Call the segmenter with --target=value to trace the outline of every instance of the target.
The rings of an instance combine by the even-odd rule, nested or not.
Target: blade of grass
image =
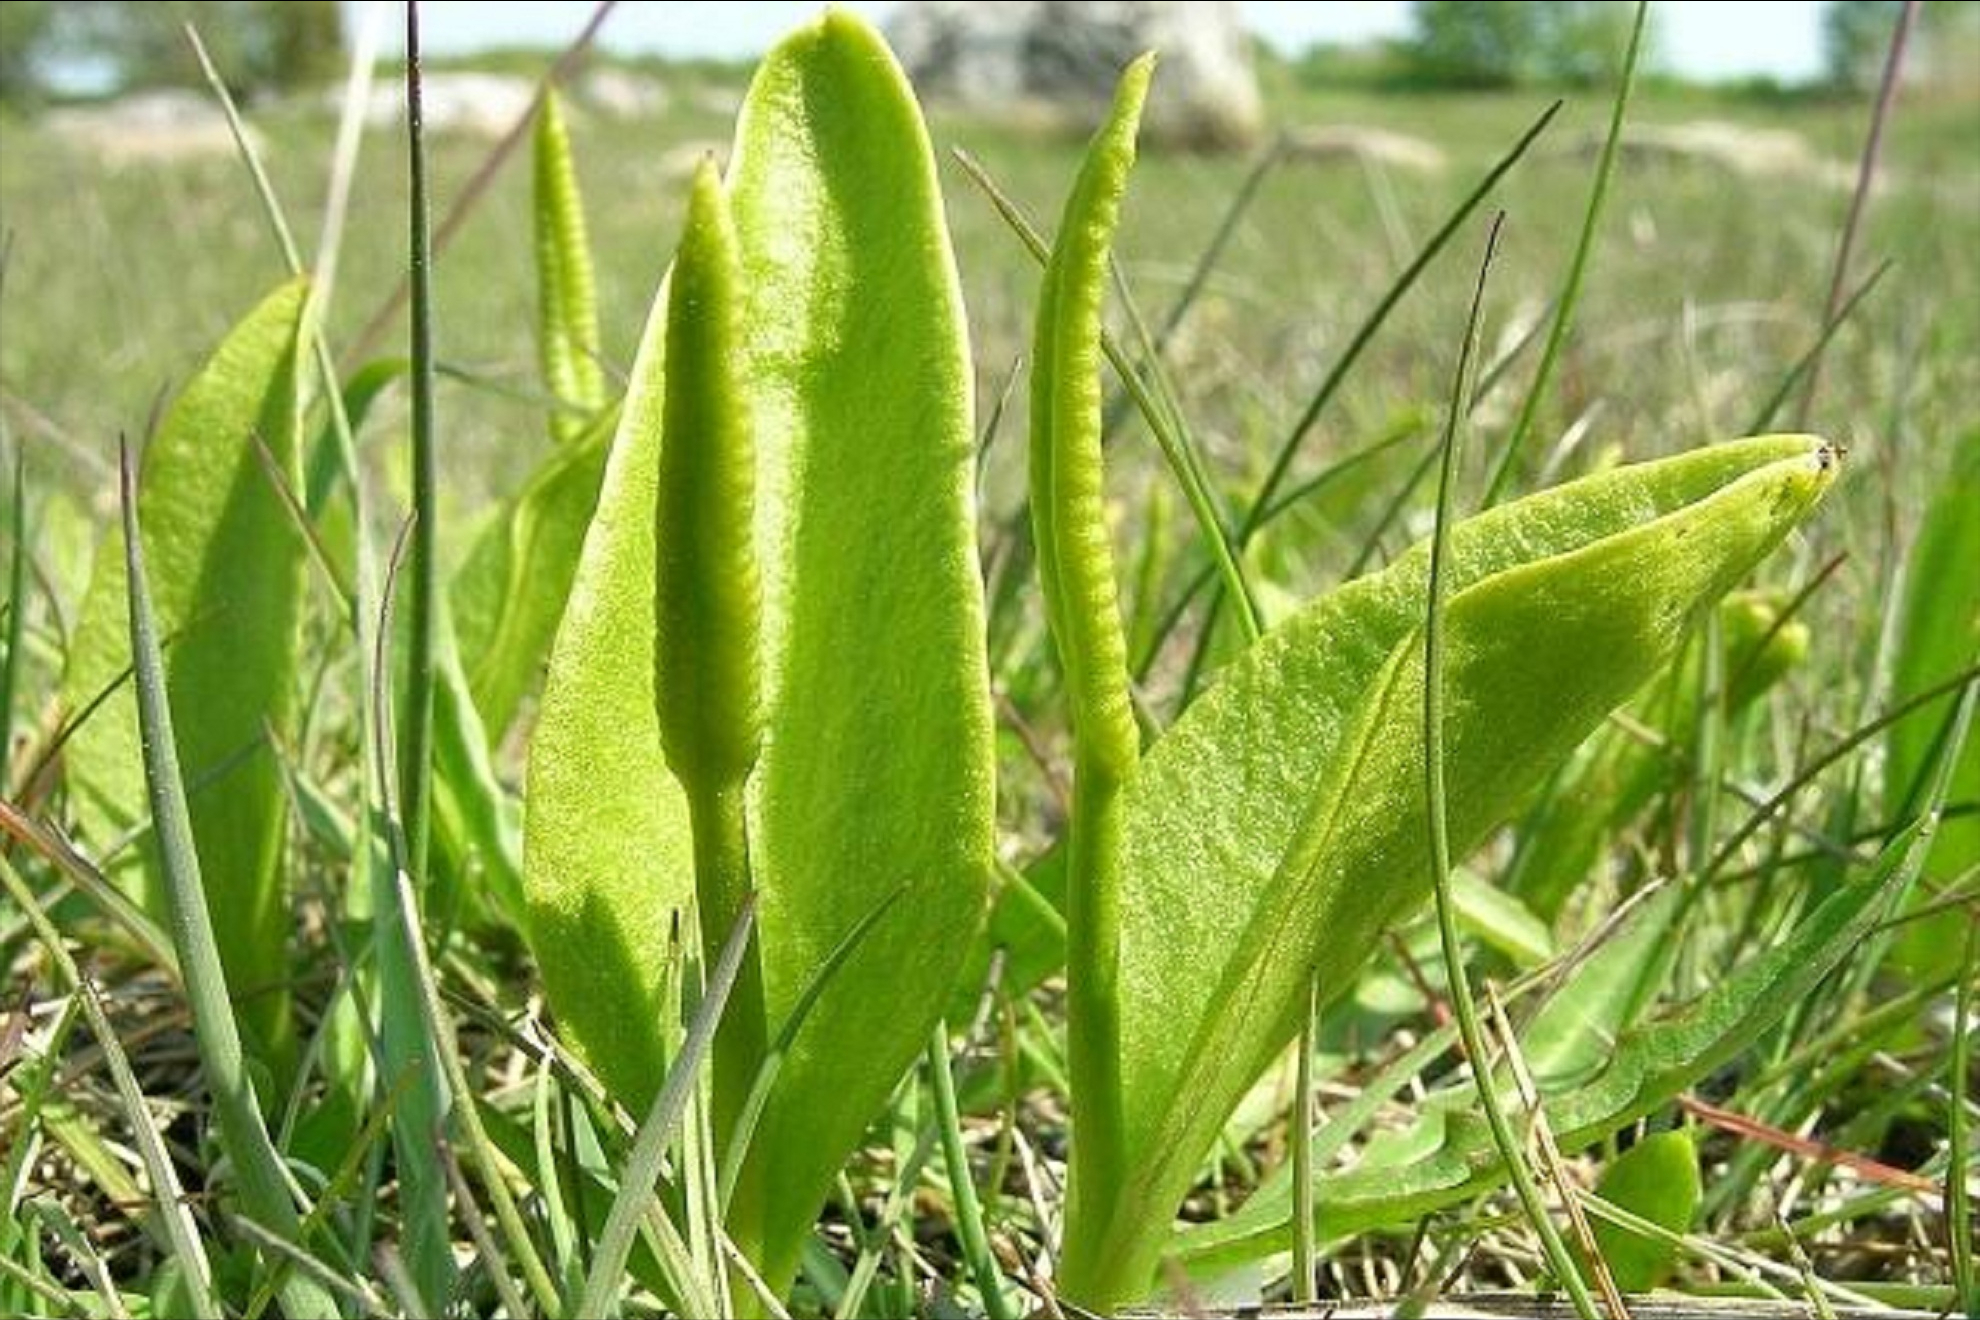
[[[52,922],[4,853],[0,853],[0,885],[26,916],[63,979],[77,993],[84,1017],[104,1056],[149,1180],[157,1213],[156,1225],[163,1244],[182,1266],[188,1302],[200,1320],[224,1314],[212,1290],[212,1271],[175,1168],[158,1127],[151,1121],[145,1099],[132,1072],[117,1031],[109,1019],[93,986],[83,975]]]
[[[1857,177],[1837,249],[1824,315],[1824,323],[1838,319],[1850,263],[1879,165],[1885,129],[1894,110],[1902,66],[1908,42],[1922,4],[1921,0],[1906,0],[1894,28],[1867,137],[1860,157]],[[1797,428],[1804,427],[1813,407],[1821,379],[1822,353],[1819,345],[1806,373],[1806,381],[1797,411]]]
[[[1741,846],[1820,774],[1890,726],[1940,698],[1968,687],[1980,678],[1980,665],[1974,665],[1928,688],[1864,724],[1809,761],[1781,789],[1761,803],[1718,849],[1701,873],[1700,884],[1708,883],[1721,873]]]
[[[1265,478],[1239,524],[1236,537],[1238,555],[1242,555],[1262,528],[1291,500],[1280,502],[1277,495],[1319,417],[1346,381],[1353,367],[1400,301],[1502,179],[1538,139],[1565,103],[1556,99],[1467,194],[1386,291],[1353,335],[1310,399],[1277,451]],[[1214,595],[1185,674],[1185,700],[1194,693],[1205,665],[1224,597]],[[1395,513],[1416,483],[1412,480],[1392,508]],[[1434,448],[1421,470],[1426,472],[1434,459]],[[1348,576],[1358,576],[1359,567]]]
[[[1387,290],[1351,338],[1275,454],[1273,462],[1239,529],[1239,549],[1247,548],[1291,470],[1291,466],[1320,415],[1344,383],[1351,369],[1401,300],[1502,179],[1530,149],[1565,105],[1556,99],[1527,129],[1471,190]]]
[[[1282,135],[1274,139],[1259,155],[1233,193],[1208,242],[1200,251],[1183,287],[1164,314],[1160,326],[1153,335],[1151,361],[1159,359],[1202,293],[1270,172],[1285,160],[1288,154],[1286,139]],[[1111,435],[1124,419],[1130,399],[1123,392],[1111,398],[1103,422],[1103,435]]]
[[[342,102],[323,217],[316,249],[315,290],[325,308],[332,300],[356,164],[362,147],[365,109],[369,104],[377,55],[385,16],[385,5],[379,0],[364,5],[355,23],[355,37]]]
[[[942,1144],[945,1164],[951,1188],[951,1216],[964,1257],[977,1284],[988,1320],[1017,1320],[1005,1290],[1002,1275],[989,1244],[964,1141],[950,1064],[946,1023],[938,1022],[932,1033],[927,1057],[936,1107],[935,1120]]]
[[[286,270],[293,275],[303,270],[299,251],[283,210],[276,202],[272,184],[250,139],[233,98],[194,25],[188,21],[180,26],[194,54],[203,76],[221,107],[237,150],[250,172],[254,188],[263,205],[263,214],[270,226]]]
[[[1478,338],[1483,295],[1504,217],[1502,211],[1492,223],[1471,304],[1442,441],[1437,504],[1430,560],[1428,603],[1424,635],[1425,652],[1424,727],[1427,815],[1438,931],[1461,1038],[1492,1138],[1528,1219],[1541,1242],[1549,1263],[1582,1320],[1598,1320],[1597,1307],[1548,1211],[1497,1092],[1483,1030],[1466,971],[1450,877],[1452,860],[1445,801],[1443,662],[1446,583],[1444,577],[1458,441],[1470,392],[1469,378]]]
[[[739,1110],[723,1151],[717,1184],[717,1205],[721,1215],[726,1215],[759,1121],[776,1080],[800,1030],[816,1003],[869,933],[907,890],[902,884],[877,903],[842,938],[806,984],[768,1048]]]
[[[1248,643],[1256,640],[1261,631],[1258,608],[1252,589],[1234,552],[1227,521],[1203,460],[1201,447],[1182,411],[1174,389],[1162,365],[1160,349],[1141,312],[1118,260],[1110,255],[1109,266],[1120,303],[1136,337],[1154,406],[1161,410],[1168,424],[1156,435],[1172,468],[1181,476],[1185,497],[1200,528],[1215,530],[1205,538],[1225,588],[1239,603],[1240,622]]]
[[[438,470],[435,433],[431,271],[432,261],[418,2],[413,0],[406,7],[405,41],[408,165],[410,181],[409,244],[413,538],[410,567],[408,658],[400,724],[400,824],[407,844],[402,864],[420,886],[428,879],[439,595],[437,492]]]
[[[740,971],[754,924],[755,895],[746,895],[736,921],[721,950],[706,991],[690,1023],[681,1050],[638,1131],[594,1255],[575,1315],[606,1318],[619,1315],[619,1291],[633,1241],[653,1195],[674,1130],[699,1079],[702,1060],[712,1043],[727,999]]]
[[[383,830],[392,845],[392,865],[375,868],[388,892],[381,897],[381,986],[388,999],[385,1037],[390,1054],[394,1027],[410,1037],[397,1047],[410,1068],[433,1072],[429,1059],[437,1062],[439,1076],[429,1076],[421,1085],[439,1099],[439,1110],[429,1120],[404,1106],[409,1121],[394,1126],[401,1150],[413,1150],[437,1172],[440,1158],[435,1144],[444,1137],[444,1124],[452,1118],[486,1191],[510,1255],[516,1260],[537,1308],[550,1315],[561,1314],[561,1299],[504,1178],[499,1155],[472,1099],[478,1092],[470,1085],[428,951],[416,893],[404,864],[405,838],[399,819],[386,665],[382,653],[372,665],[375,749],[372,759],[380,774],[376,790],[383,809]],[[402,526],[387,572],[377,635],[381,649],[392,634],[391,619],[396,583],[410,537],[410,526]],[[445,1184],[438,1191],[444,1244]]]
[[[1605,139],[1566,281],[1542,351],[1542,357],[1516,421],[1499,454],[1482,505],[1488,508],[1499,501],[1521,450],[1535,422],[1563,346],[1570,333],[1620,149],[1623,128],[1643,42],[1649,6],[1648,0],[1639,0]]]
[[[130,1313],[111,1278],[103,1258],[61,1205],[50,1201],[42,1200],[30,1203],[27,1208],[31,1216],[51,1231],[102,1305],[104,1314],[111,1320],[130,1320]]]
[[[519,1318],[528,1314],[528,1309],[510,1277],[508,1264],[498,1245],[488,1231],[466,1178],[451,1148],[441,1147],[442,1165],[457,1202],[461,1205],[471,1240],[486,1266],[486,1271],[504,1313]]]
[[[1291,1128],[1293,1182],[1291,1237],[1291,1301],[1309,1307],[1317,1301],[1317,1254],[1314,1179],[1315,1162],[1314,1115],[1314,1063],[1321,998],[1318,969],[1309,978],[1306,1016],[1296,1047],[1298,1051]]]
[[[249,1216],[294,1244],[301,1226],[282,1161],[264,1124],[246,1064],[204,892],[176,750],[163,659],[152,610],[137,519],[135,473],[127,446],[119,454],[131,639],[145,774],[159,859],[169,898],[171,930],[192,1011],[195,1037],[219,1135]],[[335,1300],[314,1281],[294,1276],[282,1289],[283,1308],[294,1318],[337,1315]]]
[[[1944,1194],[1945,1217],[1954,1286],[1961,1308],[1970,1316],[1980,1313],[1980,1282],[1976,1281],[1974,1254],[1974,1221],[1968,1177],[1973,1166],[1968,1114],[1968,1080],[1976,978],[1980,976],[1980,920],[1969,920],[1962,972],[1956,994],[1948,1068],[1947,1169]]]
[[[16,446],[12,468],[10,562],[5,628],[5,656],[0,658],[0,790],[8,783],[13,743],[13,709],[20,667],[26,609],[26,583],[27,549],[25,531],[26,512],[24,447]]]

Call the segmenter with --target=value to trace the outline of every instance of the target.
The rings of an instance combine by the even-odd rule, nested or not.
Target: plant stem
[[[1948,1162],[1944,1203],[1954,1286],[1961,1309],[1969,1316],[1980,1314],[1980,1281],[1975,1278],[1973,1210],[1967,1183],[1971,1168],[1972,1148],[1967,1114],[1969,1061],[1974,1020],[1975,979],[1980,970],[1980,920],[1969,920],[1955,1007],[1948,1064]]]
[[[949,1057],[946,1023],[938,1021],[932,1032],[927,1054],[936,1107],[936,1122],[943,1147],[945,1165],[951,1188],[952,1216],[964,1256],[976,1280],[988,1320],[1015,1320],[1015,1314],[1005,1293],[1002,1276],[989,1245],[965,1147]]]
[[[689,784],[689,809],[697,903],[705,954],[712,968],[722,951],[722,941],[749,909],[752,883],[746,831],[744,782],[738,779],[700,790]],[[768,1052],[761,960],[746,951],[714,1039],[712,1054],[713,1090],[712,1123],[718,1164],[730,1157],[726,1147],[738,1127],[759,1070]],[[742,1246],[751,1251],[759,1245],[745,1226],[751,1216],[739,1213],[736,1228]],[[763,1188],[742,1189],[739,1205],[747,1207],[759,1202]]]
[[[1450,881],[1452,861],[1447,817],[1443,735],[1443,675],[1446,583],[1444,573],[1448,550],[1453,478],[1484,289],[1504,216],[1502,212],[1493,222],[1474,293],[1444,434],[1425,627],[1424,728],[1427,821],[1439,935],[1460,1035],[1495,1146],[1553,1268],[1582,1320],[1598,1320],[1595,1303],[1551,1218],[1493,1084],[1490,1058],[1466,972]]]
[[[12,717],[24,631],[27,549],[25,529],[26,512],[24,450],[15,448],[11,497],[11,545],[4,658],[0,656],[0,791],[6,791],[12,747]]]
[[[405,868],[418,886],[426,885],[429,844],[439,593],[437,491],[431,291],[431,245],[418,8],[415,0],[406,8],[406,74],[410,186],[409,243],[413,535],[408,596],[408,661],[401,729],[400,759],[402,818],[406,842]]]
[[[1317,970],[1309,976],[1306,1013],[1299,1039],[1294,1104],[1291,1123],[1291,1149],[1293,1176],[1292,1269],[1291,1296],[1294,1303],[1309,1306],[1317,1300],[1316,1215],[1313,1116],[1313,1057],[1316,1046],[1320,1007],[1319,976]]]

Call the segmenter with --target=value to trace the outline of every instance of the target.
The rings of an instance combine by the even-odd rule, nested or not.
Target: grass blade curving
[[[120,476],[130,639],[145,775],[160,865],[169,900],[171,933],[178,956],[219,1138],[233,1168],[246,1215],[299,1248],[300,1220],[281,1159],[267,1131],[250,1077],[207,898],[181,775],[165,668],[145,566],[145,553],[139,526],[137,480],[127,448],[121,452]],[[337,1316],[336,1302],[316,1282],[293,1274],[280,1290],[285,1310],[298,1319]]]
[[[1493,1143],[1550,1264],[1582,1320],[1596,1320],[1594,1301],[1550,1214],[1492,1080],[1491,1058],[1466,970],[1451,888],[1452,858],[1447,810],[1444,697],[1446,578],[1453,482],[1459,439],[1468,402],[1484,292],[1504,216],[1503,211],[1492,221],[1459,357],[1442,443],[1434,529],[1430,545],[1424,648],[1423,715],[1426,808],[1431,878],[1440,942],[1460,1035]]]

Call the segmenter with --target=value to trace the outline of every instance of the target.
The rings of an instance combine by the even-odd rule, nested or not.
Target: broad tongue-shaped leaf
[[[750,793],[748,820],[768,1032],[773,1037],[818,970],[865,915],[892,901],[812,1008],[783,1066],[752,1146],[728,1229],[776,1289],[789,1280],[831,1178],[925,1041],[983,913],[992,846],[992,734],[973,523],[970,369],[960,298],[926,132],[905,81],[879,37],[856,19],[834,12],[785,41],[761,65],[742,112],[729,180],[745,289],[746,384],[758,445],[757,532],[763,579],[765,742]],[[525,857],[535,945],[562,1028],[622,1098],[638,1108],[652,1097],[666,1066],[661,994],[668,925],[693,894],[686,806],[662,759],[654,693],[654,500],[661,427],[664,298],[650,322],[552,663],[531,762]]]
[[[238,324],[174,401],[144,453],[137,505],[157,621],[168,642],[166,666],[180,761],[188,781],[191,823],[229,985],[237,996],[250,1049],[279,1074],[286,1073],[296,1045],[287,992],[289,915],[281,869],[285,800],[266,730],[286,731],[295,707],[304,559],[303,538],[254,449],[259,438],[288,482],[298,486],[298,357],[307,286],[299,279],[280,286]],[[65,751],[70,798],[81,831],[92,848],[102,848],[148,821],[134,699],[124,675],[130,663],[125,567],[120,549],[100,550],[62,679],[64,705],[77,712],[115,683],[118,689],[78,730]],[[124,856],[146,870],[140,886],[147,910],[163,920],[164,900],[148,843]]]
[[[1180,719],[1148,754],[1131,789],[1121,944],[1123,1068],[1129,1146],[1139,1161],[1112,1204],[1110,1296],[1075,1299],[1102,1308],[1146,1291],[1171,1217],[1228,1112],[1296,1030],[1311,971],[1330,997],[1347,989],[1383,929],[1427,895],[1420,724],[1426,548],[1418,546],[1388,569],[1326,595],[1265,638]],[[1815,504],[1832,479],[1833,454],[1808,436],[1745,440],[1584,480],[1474,518],[1452,529],[1447,677],[1448,814],[1456,844],[1473,844],[1612,710],[1667,661],[1693,618],[1746,575]]]

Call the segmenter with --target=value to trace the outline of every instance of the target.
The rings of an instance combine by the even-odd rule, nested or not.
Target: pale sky
[[[1659,57],[1665,66],[1693,78],[1712,79],[1767,73],[1789,81],[1820,73],[1820,5],[1813,0],[1661,0],[1651,10]],[[602,42],[610,50],[688,56],[746,57],[762,52],[783,33],[821,10],[816,0],[624,0],[605,26]],[[487,0],[424,0],[421,9],[426,47],[436,53],[458,53],[502,45],[560,46],[580,29],[592,10],[592,0],[537,0],[533,3],[491,3]],[[1406,33],[1409,23],[1405,0],[1239,0],[1246,22],[1274,45],[1293,52],[1316,40],[1349,41]],[[839,0],[843,7],[880,20],[896,5],[889,0]],[[374,0],[345,0],[353,16]],[[387,25],[396,29],[396,12]]]

